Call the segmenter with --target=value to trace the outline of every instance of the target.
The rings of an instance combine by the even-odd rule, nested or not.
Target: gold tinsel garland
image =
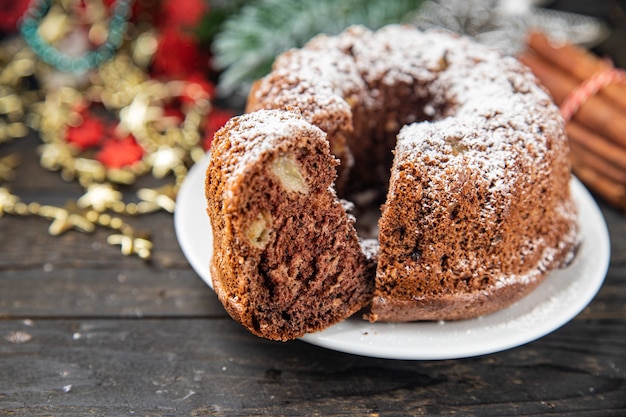
[[[12,193],[6,183],[14,178],[20,157],[15,154],[0,156],[0,215],[35,216],[52,220],[48,230],[51,235],[58,235],[70,230],[91,233],[99,226],[112,231],[106,241],[111,245],[120,245],[123,255],[135,255],[147,260],[151,256],[152,244],[148,233],[136,231],[127,218],[162,210],[173,213],[178,189],[191,166],[205,154],[202,144],[203,123],[211,110],[210,97],[205,91],[186,81],[159,81],[152,79],[138,62],[149,62],[151,49],[144,46],[155,43],[150,32],[146,31],[102,65],[76,84],[50,88],[43,86],[32,88],[32,78],[40,81],[63,75],[41,62],[19,37],[5,40],[0,46],[0,144],[25,137],[32,128],[43,142],[37,149],[42,168],[59,172],[63,180],[79,182],[85,193],[62,207],[33,202],[22,202],[19,196]],[[79,109],[96,105],[102,107],[108,116],[119,121],[115,133],[119,136],[131,134],[143,150],[143,158],[132,165],[119,168],[108,167],[67,141],[67,129],[81,121]],[[125,202],[119,187],[134,183],[137,178],[148,174],[164,182],[159,188],[139,188],[134,202]],[[165,117],[165,106],[184,94],[191,102],[183,101],[180,109],[184,117],[183,121]]]

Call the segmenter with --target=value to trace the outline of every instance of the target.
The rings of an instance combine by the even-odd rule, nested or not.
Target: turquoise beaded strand
[[[106,41],[96,49],[77,57],[67,55],[44,40],[38,32],[39,26],[43,18],[48,12],[53,0],[34,0],[25,14],[20,25],[20,31],[25,41],[37,56],[45,62],[61,71],[82,74],[99,66],[113,57],[123,41],[128,21],[131,15],[131,7],[134,0],[120,0],[116,1],[109,24],[109,32]]]

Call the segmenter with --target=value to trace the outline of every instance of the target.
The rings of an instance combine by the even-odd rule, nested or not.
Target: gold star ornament
[[[88,212],[79,208],[75,203],[70,202],[64,208],[48,205],[40,206],[38,215],[52,220],[48,230],[50,234],[56,236],[70,230],[76,230],[88,233],[95,231],[95,224],[86,217]]]
[[[151,255],[152,244],[148,239],[141,237],[137,237],[131,234],[113,234],[108,237],[107,242],[111,245],[120,245],[122,254],[127,255],[136,255],[143,259],[149,259]]]

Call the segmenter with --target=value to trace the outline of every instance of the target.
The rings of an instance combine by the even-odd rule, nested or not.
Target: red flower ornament
[[[104,122],[98,118],[87,114],[83,114],[83,120],[81,124],[77,126],[71,126],[67,129],[66,136],[66,142],[75,146],[81,151],[90,148],[97,146],[102,142],[106,132],[106,128]]]
[[[30,0],[0,0],[0,33],[12,33],[17,31],[18,27],[17,27],[19,20],[24,14],[28,8]]]
[[[216,132],[228,122],[228,120],[234,116],[234,113],[226,110],[216,108],[211,111],[207,117],[207,125],[206,125],[204,138],[202,144],[204,150],[209,150],[211,146],[212,141]]]
[[[197,26],[202,18],[208,11],[208,2],[203,0],[163,0],[160,6],[160,13],[158,21],[158,25],[161,29],[176,28],[193,28]]]
[[[159,36],[157,49],[154,55],[152,65],[152,76],[176,79],[184,79],[189,75],[198,71],[198,68],[208,67],[208,58],[204,59],[204,54],[200,51],[199,44],[196,38],[180,30],[171,28],[172,29],[165,29]]]
[[[112,138],[107,139],[103,144],[101,150],[96,154],[96,159],[108,168],[113,168],[111,169],[128,167],[141,160],[144,154],[144,150],[136,141],[132,135],[129,135],[122,139]]]

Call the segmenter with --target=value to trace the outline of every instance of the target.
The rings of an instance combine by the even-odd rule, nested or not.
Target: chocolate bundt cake
[[[261,111],[232,119],[215,136],[206,184],[209,214],[214,232],[214,256],[211,266],[213,287],[230,315],[257,335],[276,340],[288,340],[322,329],[350,316],[370,302],[373,286],[373,267],[361,248],[353,223],[332,188],[337,160],[331,153],[324,133],[296,114],[280,111]]]
[[[248,100],[245,135],[253,144],[222,149],[221,139],[233,134],[243,137],[241,122],[231,123],[219,134],[208,174],[207,197],[216,240],[213,270],[224,299],[250,297],[270,291],[293,291],[292,284],[301,292],[308,281],[287,271],[286,285],[265,277],[260,288],[248,288],[243,284],[260,281],[253,275],[240,275],[241,268],[223,260],[244,244],[227,236],[246,234],[251,220],[269,218],[278,223],[301,213],[303,234],[289,235],[269,261],[257,253],[241,254],[241,262],[254,264],[254,272],[268,278],[274,269],[289,269],[293,258],[282,252],[297,245],[299,253],[327,242],[325,256],[347,262],[346,293],[354,290],[357,281],[363,288],[357,299],[368,293],[367,271],[371,261],[358,251],[350,216],[335,208],[332,215],[340,230],[349,229],[350,250],[336,252],[335,240],[341,236],[329,236],[323,216],[313,208],[314,196],[284,213],[283,204],[265,206],[261,214],[253,203],[241,201],[247,221],[234,225],[216,207],[229,207],[232,194],[266,193],[252,187],[252,178],[238,179],[223,160],[242,158],[237,173],[250,164],[260,171],[271,169],[267,157],[252,163],[246,147],[259,146],[274,155],[282,154],[278,147],[298,143],[301,134],[291,130],[281,141],[263,118],[283,114],[291,120],[297,113],[302,130],[319,129],[338,160],[336,187],[342,198],[373,190],[385,197],[379,221],[375,284],[368,318],[372,321],[450,320],[476,317],[504,308],[534,289],[549,272],[570,262],[578,244],[576,208],[569,191],[570,169],[564,125],[557,108],[529,70],[516,60],[461,37],[443,32],[423,32],[407,26],[392,25],[374,32],[355,26],[336,36],[318,36],[303,48],[291,50],[278,57],[270,74],[254,84]],[[303,162],[302,178],[328,177],[320,159],[316,164]],[[274,309],[299,309],[300,314],[317,314],[287,301]],[[224,175],[232,185],[227,193],[212,184]],[[316,272],[337,283],[336,274],[326,274],[318,262]],[[280,322],[285,330],[295,313]],[[342,311],[335,318],[357,310],[356,306]],[[287,331],[283,339],[300,333]],[[326,278],[317,276],[314,282],[324,282]],[[263,309],[272,309],[269,298]],[[260,272],[258,265],[272,265]],[[230,274],[237,277],[230,280],[221,278]],[[283,233],[276,227],[275,237]]]

